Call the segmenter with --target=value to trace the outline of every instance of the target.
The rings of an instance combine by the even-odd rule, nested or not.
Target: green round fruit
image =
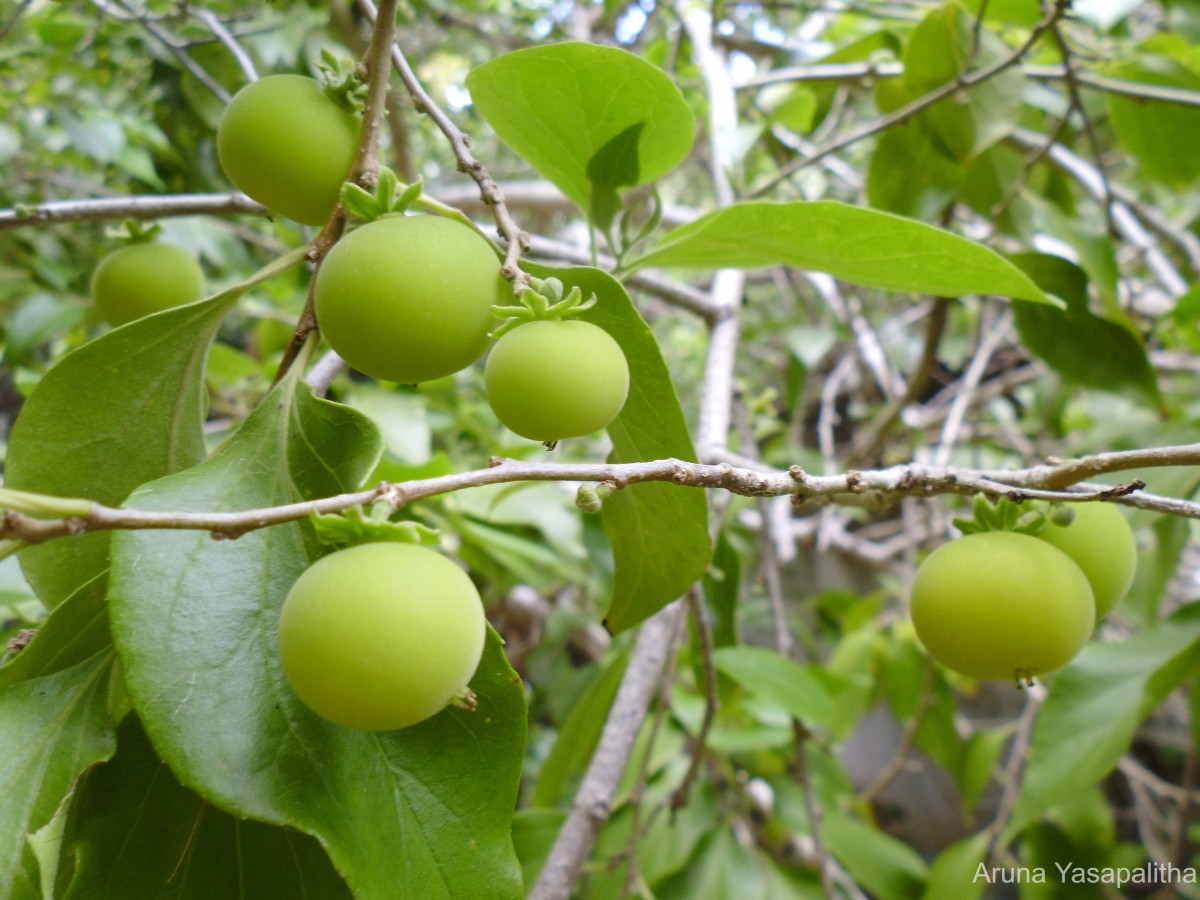
[[[284,674],[301,700],[319,716],[344,727],[376,731],[405,728],[435,715],[465,688],[478,666],[485,639],[485,618],[479,594],[468,576],[445,556],[421,546],[393,543],[370,543],[344,549],[319,559],[300,576],[284,600],[279,625],[279,645]]]
[[[265,77],[242,88],[226,107],[217,130],[217,152],[224,172],[235,186],[270,210],[304,224],[321,226],[328,220],[352,165],[361,128],[361,119],[335,102],[315,80],[301,75],[285,74]]]
[[[1071,504],[1074,517],[1070,525],[1062,526],[1050,522],[1039,536],[1071,557],[1087,577],[1095,597],[1097,621],[1103,617],[1123,599],[1133,582],[1137,560],[1136,542],[1130,525],[1117,506],[1099,502]]]
[[[1070,661],[1087,642],[1095,622],[1095,605],[1090,586],[1081,569],[1066,554],[1044,541],[1024,534],[999,531],[971,534],[937,548],[920,566],[911,591],[911,615],[918,637],[928,652],[942,665],[961,674],[982,679],[1023,679],[1055,670]]]
[[[586,435],[605,427],[621,412],[629,390],[629,365],[618,343],[602,328],[579,319],[532,321],[519,326],[501,337],[487,359],[485,370],[485,386],[490,405],[501,422],[518,435],[546,443]]]
[[[101,316],[112,325],[117,326],[162,310],[193,302],[204,297],[206,289],[204,275],[197,261],[185,251],[173,245],[157,243],[138,243],[117,249],[102,259],[95,270],[91,282],[91,296]]]
[[[333,247],[320,266],[315,283],[315,309],[320,330],[334,350],[352,367],[379,380],[408,383],[428,381],[458,372],[479,358],[486,348],[489,331],[496,322],[490,307],[511,300],[511,289],[499,274],[500,264],[489,242],[462,223],[436,216],[387,216],[353,230]]]

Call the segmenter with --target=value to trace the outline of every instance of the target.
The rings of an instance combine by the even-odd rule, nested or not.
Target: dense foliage
[[[0,9],[0,422],[5,436],[0,551],[0,898],[415,897],[889,898],[1200,896],[1200,558],[1192,539],[1200,486],[1200,5],[1190,0],[901,0],[895,3],[392,1],[344,0],[247,4],[226,0],[14,0]],[[372,622],[331,622],[324,604],[304,626],[302,655],[371,668],[354,646],[391,647],[388,595],[418,604],[448,578],[477,656],[476,590],[489,621],[468,691],[454,671],[410,728],[374,731],[378,719],[333,707],[380,699],[342,682],[321,716],[296,694],[280,659],[279,611],[300,576],[342,546],[384,541],[439,545],[396,555],[423,561],[347,588]],[[92,298],[95,268],[122,245],[178,247],[201,266],[208,293],[113,316]],[[237,92],[269,75],[297,75],[312,113],[293,120],[284,97],[217,131]],[[908,612],[915,575],[954,560],[937,585],[924,649]],[[1038,533],[1035,567],[976,561],[969,548],[1034,541],[973,531]],[[1045,624],[1049,558],[1074,593],[1071,623]],[[1008,663],[1061,624],[1050,663]],[[426,635],[411,657],[432,682],[441,639]],[[1002,624],[981,630],[966,604],[982,599]],[[1099,538],[1062,536],[1071,509]],[[487,347],[518,347],[484,378]],[[345,166],[353,184],[326,218]],[[431,239],[392,241],[421,222]]]

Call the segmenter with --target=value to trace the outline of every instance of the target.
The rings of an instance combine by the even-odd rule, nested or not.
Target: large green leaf
[[[702,491],[664,483],[646,483],[626,487],[604,500],[603,521],[613,548],[615,567],[613,596],[605,620],[613,634],[631,628],[685,592],[705,572],[712,553],[707,527],[707,503]],[[671,378],[654,337],[622,286],[607,274],[595,268],[555,268],[526,264],[525,269],[539,277],[558,277],[568,289],[577,285],[585,297],[595,294],[599,302],[580,317],[602,327],[620,343],[630,366],[630,393],[621,414],[607,428],[613,444],[610,462],[620,463],[672,458],[695,461],[695,453]]]
[[[666,234],[655,249],[628,264],[631,269],[653,266],[705,269],[744,268],[785,265],[828,273],[847,282],[885,290],[955,297],[970,293],[996,294],[1015,298],[1052,303],[1026,275],[987,247],[933,226],[884,212],[831,201],[793,202],[748,201],[716,210]]]
[[[1176,615],[1119,644],[1092,644],[1056,676],[1033,730],[1022,787],[1006,834],[1013,837],[1045,811],[1093,785],[1106,775],[1128,749],[1140,723],[1165,696],[1200,666],[1200,602],[1182,608]]]
[[[925,862],[912,847],[866,823],[835,809],[827,809],[821,823],[821,840],[838,859],[857,883],[881,900],[902,900],[920,897],[924,891],[928,872]]]
[[[824,684],[815,673],[815,667],[804,666],[775,652],[763,648],[748,646],[718,648],[714,654],[714,662],[718,670],[735,681],[751,694],[781,709],[807,725],[825,726],[831,724],[836,716],[836,705]]]
[[[0,667],[0,689],[19,682],[52,674],[76,665],[109,647],[111,640],[108,627],[107,604],[101,599],[97,599],[91,590],[81,589],[54,609],[41,624],[31,642],[15,657]]]
[[[86,767],[111,756],[115,748],[115,725],[109,711],[109,689],[115,656],[108,649],[70,667],[0,689],[0,823],[0,897],[9,897],[15,875],[21,870],[27,835],[46,824]]]
[[[1046,291],[1066,301],[1066,310],[1055,309],[1043,304],[1016,302],[1013,307],[1015,321],[1023,344],[1068,380],[1093,389],[1129,394],[1158,408],[1162,402],[1155,374],[1142,341],[1125,327],[1090,313],[1087,276],[1079,267],[1059,257],[1030,253],[1012,257],[1013,262],[1023,269]]]
[[[206,300],[158,313],[117,328],[66,356],[42,378],[13,425],[4,477],[8,487],[63,497],[83,497],[105,505],[118,505],[140,484],[198,463],[204,456],[202,427],[205,410],[203,373],[207,351],[221,319],[248,289],[302,259],[298,252],[282,257],[247,281]],[[25,575],[45,605],[53,607],[84,585],[97,600],[104,597],[108,556],[111,533],[103,531],[29,547],[19,555]]]
[[[670,78],[662,70],[622,49],[585,43],[569,42],[513,51],[475,69],[466,77],[473,103],[499,136],[545,177],[552,181],[600,227],[607,227],[619,205],[618,189],[650,182],[674,168],[685,159],[693,142],[694,122],[691,110]]]
[[[276,629],[281,602],[294,580],[321,551],[305,522],[256,530],[234,541],[215,541],[204,532],[123,532],[114,539],[110,598],[113,635],[125,669],[128,688],[151,742],[182,784],[232,814],[296,828],[317,836],[358,898],[510,897],[520,893],[520,871],[512,849],[510,823],[523,756],[526,715],[522,688],[492,633],[472,686],[480,700],[475,714],[451,708],[412,729],[378,734],[339,728],[310,713],[287,686],[278,658]],[[288,378],[268,397],[234,435],[203,464],[140,488],[133,497],[137,508],[164,510],[231,510],[257,508],[354,489],[368,476],[381,452],[381,437],[371,422],[350,408],[317,399],[294,378]]]
[[[1148,100],[1112,93],[1107,95],[1110,121],[1122,146],[1137,159],[1147,176],[1177,186],[1187,186],[1200,177],[1200,155],[1195,152],[1196,135],[1200,132],[1200,109],[1170,102]],[[1200,92],[1200,75],[1177,62],[1165,57],[1146,56],[1137,61],[1129,62],[1114,68],[1112,73],[1123,80]]]
[[[88,774],[72,806],[68,856],[74,861],[74,872],[64,896],[70,900],[120,900],[168,896],[182,900],[217,900],[264,897],[306,897],[336,900],[352,896],[318,842],[304,833],[231,816],[180,785],[167,766],[155,755],[136,716],[130,714],[120,726],[116,757]]]
[[[913,99],[966,75],[970,70],[984,67],[1007,57],[1011,52],[1001,40],[980,24],[955,0],[929,13],[912,33],[904,53],[904,83]],[[967,159],[985,150],[1005,137],[1015,125],[1024,99],[1024,77],[1019,67],[1013,66],[970,88],[938,102],[921,114],[920,121],[943,147],[958,159]],[[903,175],[896,173],[897,180],[903,180]]]
[[[890,129],[881,136],[872,155],[867,177],[867,197],[872,207],[922,220],[935,220],[954,202],[964,178],[963,165],[940,149],[921,126],[916,122]]]

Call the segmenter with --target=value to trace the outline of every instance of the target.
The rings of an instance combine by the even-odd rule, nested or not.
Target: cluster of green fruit
[[[1004,529],[971,533],[938,548],[920,565],[911,590],[911,615],[919,640],[936,660],[953,671],[973,678],[1028,680],[1061,667],[1075,657],[1086,644],[1096,623],[1121,601],[1132,585],[1136,564],[1136,545],[1129,523],[1114,504],[1082,502],[1051,516],[1036,536]]]
[[[628,364],[618,343],[601,327],[568,316],[582,308],[575,295],[551,309],[544,296],[524,307],[504,305],[512,295],[493,246],[470,226],[447,218],[385,209],[338,241],[320,262],[312,292],[320,332],[349,365],[376,379],[411,384],[441,378],[470,366],[485,353],[498,315],[516,313],[488,355],[484,377],[488,399],[501,422],[523,437],[548,443],[592,433],[608,425],[622,409],[629,387]],[[410,543],[363,543],[322,557],[301,575],[283,603],[278,633],[282,668],[299,698],[316,713],[341,726],[371,730],[401,729],[425,720],[459,698],[463,703],[484,647],[485,620],[481,600],[469,577],[444,555]],[[330,219],[352,168],[362,125],[359,117],[316,81],[299,75],[276,75],[249,84],[232,99],[220,122],[216,140],[221,166],[234,185],[273,212],[310,226]],[[115,326],[204,296],[204,278],[196,261],[176,246],[143,242],[118,250],[102,261],[93,278],[93,297],[103,317]]]
[[[352,231],[332,248],[320,266],[315,285],[315,311],[322,334],[351,367],[380,380],[413,383],[445,377],[468,367],[483,355],[496,320],[492,310],[512,294],[492,245],[464,223],[432,215],[385,215]],[[237,187],[269,209],[303,224],[318,225],[330,218],[353,164],[362,122],[313,79],[298,75],[273,75],[239,90],[224,112],[217,133],[218,156],[225,173]],[[602,328],[580,320],[548,319],[524,323],[497,340],[485,367],[485,386],[490,404],[500,421],[520,436],[548,443],[589,434],[607,426],[622,409],[629,387],[628,364],[617,342]],[[183,250],[167,244],[139,243],[111,253],[98,266],[92,281],[93,298],[102,316],[114,326],[203,297],[206,288],[199,264]]]

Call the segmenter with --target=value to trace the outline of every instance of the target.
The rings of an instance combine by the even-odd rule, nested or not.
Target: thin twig
[[[353,162],[346,181],[372,188],[378,181],[379,164],[378,155],[380,137],[390,79],[389,50],[393,46],[398,0],[382,0],[363,63],[367,76],[368,92],[363,115],[363,123]],[[305,305],[291,340],[284,353],[275,376],[275,383],[279,382],[295,362],[310,336],[319,326],[315,311],[315,295],[316,275],[324,258],[340,238],[347,224],[347,211],[339,198],[329,219],[310,248],[309,259],[313,270]]]
[[[12,32],[25,10],[31,5],[33,0],[21,0],[17,7],[13,10],[13,14],[0,27],[0,43]]]
[[[851,134],[830,143],[810,156],[794,160],[765,182],[750,192],[750,197],[759,197],[767,193],[800,170],[867,138],[900,124],[940,101],[982,83],[1019,64],[1051,26],[1061,17],[1063,10],[1057,7],[1033,27],[1024,43],[1005,57],[932,90],[890,113],[878,117]]]
[[[259,77],[255,66],[250,56],[241,46],[235,37],[225,26],[219,17],[210,10],[201,8],[194,8],[191,13],[201,19],[217,39],[228,49],[235,59],[247,80],[251,82],[256,81]]]
[[[529,895],[529,900],[564,900],[571,894],[600,829],[611,815],[613,798],[626,769],[634,744],[658,687],[660,678],[674,647],[673,640],[682,619],[683,606],[677,602],[669,605],[642,624],[633,651],[587,771],[553,847]]]
[[[670,805],[672,812],[687,805],[691,787],[697,776],[706,751],[708,737],[717,714],[719,702],[712,629],[708,619],[700,588],[696,585],[687,597],[689,611],[699,639],[702,672],[704,676],[703,690],[705,701],[704,715],[699,729],[691,742],[691,762],[683,780],[672,795]]]
[[[1104,166],[1101,146],[1092,122],[1082,99],[1074,55],[1063,32],[1060,21],[1056,20],[1051,24],[1050,33],[1061,54],[1064,73],[1064,81],[1070,100],[1070,108],[1077,112],[1082,123],[1084,135],[1092,154],[1096,171],[1099,177],[1102,193],[1101,202],[1106,224],[1106,230],[1110,235],[1115,231],[1112,208],[1113,204],[1112,189]],[[1071,117],[1069,110],[1065,118]],[[1060,0],[1050,0],[1056,4]]]
[[[528,237],[512,217],[499,186],[485,167],[470,151],[468,138],[441,109],[426,91],[398,45],[393,41],[390,48],[392,63],[412,98],[417,109],[430,117],[449,142],[458,163],[459,170],[469,175],[478,184],[483,202],[492,208],[499,231],[507,243],[507,253],[500,273],[517,288],[528,283],[528,277],[519,268],[521,255],[527,247]],[[374,21],[377,14],[375,4],[370,0],[358,0],[358,6],[370,21]]]
[[[227,104],[231,98],[230,93],[187,53],[183,47],[144,10],[137,9],[124,0],[119,0],[124,8],[124,13],[116,9],[105,0],[94,0],[98,8],[116,18],[136,21],[151,35],[166,47],[171,54],[176,57],[180,64],[223,103]]]
[[[141,195],[74,200],[60,200],[0,210],[0,231],[29,226],[38,226],[69,222],[135,219],[142,220],[182,216],[205,215],[226,216],[248,214],[263,216],[267,214],[266,208],[238,191],[226,194]]]
[[[933,697],[932,685],[935,668],[931,657],[926,656],[925,664],[917,707],[906,724],[892,759],[862,792],[860,796],[865,803],[873,803],[888,786],[903,770],[932,701]]]
[[[988,849],[984,859],[994,859],[1001,850],[1000,843],[1019,796],[1023,767],[1037,714],[1046,694],[1045,686],[1038,684],[1026,687],[1026,704],[1018,721],[1016,731],[1002,777],[1002,795],[996,815],[987,829],[990,833]]]

